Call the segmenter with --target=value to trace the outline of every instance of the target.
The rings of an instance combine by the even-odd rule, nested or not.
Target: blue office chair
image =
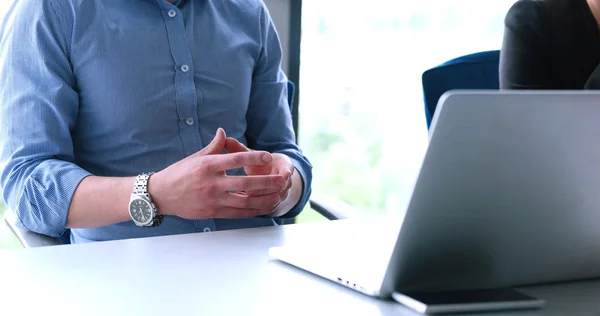
[[[43,235],[18,227],[16,215],[12,210],[8,209],[5,213],[4,219],[6,224],[22,245],[23,247],[27,248],[48,246],[66,244],[70,244],[70,230],[68,229],[58,238]],[[313,191],[309,203],[311,208],[329,220],[335,220],[356,217],[356,214],[350,206],[343,202],[334,198],[318,197]],[[295,90],[294,82],[288,81],[288,100],[290,109],[293,109],[293,105]],[[285,220],[277,219],[276,222],[281,225],[294,222],[292,220]]]
[[[427,126],[428,130],[440,98],[447,91],[459,89],[474,89],[495,90],[499,89],[499,66],[500,50],[492,50],[467,55],[455,58],[439,65],[424,72],[422,76],[422,80],[425,106],[425,113]]]

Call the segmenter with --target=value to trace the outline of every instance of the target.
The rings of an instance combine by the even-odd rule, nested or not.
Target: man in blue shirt
[[[287,96],[287,80],[280,67],[282,55],[279,39],[266,7],[260,0],[19,0],[10,10],[3,24],[0,46],[0,156],[2,167],[0,178],[5,201],[16,213],[21,227],[55,237],[72,227],[71,239],[74,243],[275,225],[275,218],[292,218],[302,210],[311,192],[312,167],[295,142]]]

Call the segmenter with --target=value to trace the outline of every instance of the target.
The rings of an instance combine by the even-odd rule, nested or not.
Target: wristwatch
[[[163,222],[163,215],[160,215],[148,192],[148,180],[153,173],[145,173],[137,176],[131,196],[129,204],[129,213],[134,223],[140,227],[157,227]]]

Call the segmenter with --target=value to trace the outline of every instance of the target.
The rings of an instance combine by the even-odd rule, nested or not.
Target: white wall
[[[290,24],[291,0],[264,0],[264,1],[268,8],[272,18],[275,24],[280,37],[284,56],[282,66],[283,70],[288,74],[289,66],[289,53],[288,55],[289,44]]]

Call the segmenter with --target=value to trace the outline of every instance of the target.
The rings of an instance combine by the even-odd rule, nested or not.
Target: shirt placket
[[[186,156],[195,153],[203,147],[200,132],[198,126],[198,112],[197,95],[195,87],[193,66],[189,42],[186,35],[184,20],[181,12],[176,6],[180,1],[174,1],[172,5],[163,0],[157,0],[161,6],[163,16],[167,30],[171,51],[175,65],[175,86],[177,111],[179,119],[180,133],[183,142],[183,146]],[[197,232],[210,232],[216,230],[215,220],[210,219],[205,220],[196,220],[192,222]]]
[[[183,148],[186,156],[193,154],[202,148],[202,142],[198,126],[198,118],[197,95],[194,80],[194,72],[190,48],[186,35],[184,20],[181,11],[175,6],[167,3],[163,0],[158,0],[164,2],[161,4],[163,16],[167,30],[172,56],[174,61],[175,81],[175,95],[176,105],[179,121],[180,133],[183,144]]]

